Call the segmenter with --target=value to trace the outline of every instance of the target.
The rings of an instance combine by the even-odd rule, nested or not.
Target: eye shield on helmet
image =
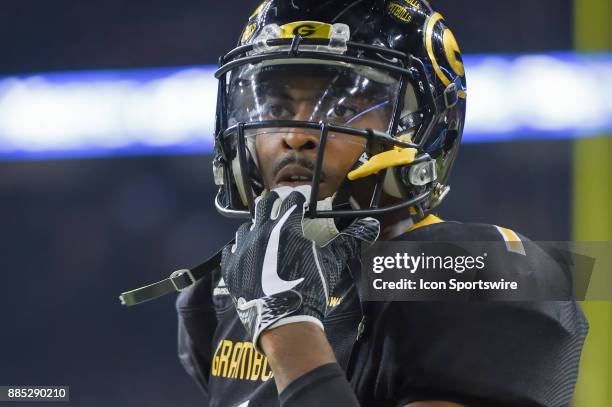
[[[302,62],[278,65],[260,64],[243,66],[232,71],[228,95],[228,121],[230,126],[242,122],[262,122],[274,120],[290,120],[326,123],[363,129],[370,128],[384,132],[390,132],[393,102],[399,93],[399,78],[372,70],[367,71],[350,64],[340,65],[307,64]]]

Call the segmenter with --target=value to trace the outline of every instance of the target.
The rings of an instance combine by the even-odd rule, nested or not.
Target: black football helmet
[[[215,203],[219,212],[229,217],[253,217],[255,199],[265,189],[252,136],[280,134],[288,131],[314,133],[318,138],[318,149],[311,179],[312,190],[308,216],[312,218],[336,218],[369,216],[404,209],[421,215],[439,204],[450,189],[447,182],[462,136],[466,107],[466,80],[460,49],[444,18],[423,0],[267,0],[254,11],[243,30],[238,46],[219,59],[220,67],[215,75],[219,80],[216,118],[214,172],[219,189]],[[317,195],[326,143],[338,134],[362,141],[363,151],[341,186],[341,190],[350,190],[352,184],[367,185],[369,202],[358,204],[339,190],[330,209],[317,210]],[[313,83],[318,97],[308,113],[299,117],[276,105],[269,106],[267,99],[283,97],[283,88],[301,78],[317,78]],[[376,120],[361,120],[373,114]],[[380,200],[383,193],[392,198]]]

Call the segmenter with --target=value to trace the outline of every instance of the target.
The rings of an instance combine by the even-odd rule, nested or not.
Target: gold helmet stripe
[[[433,37],[435,24],[439,21],[444,20],[444,17],[439,13],[435,11],[429,18],[426,24],[425,35],[425,44],[428,55],[432,63],[434,70],[439,78],[445,86],[450,85],[451,81],[442,70],[435,56],[433,48]],[[453,70],[460,76],[464,76],[464,65],[455,57],[455,52],[459,52],[459,47],[454,36],[450,30],[446,29],[443,34],[443,41],[446,55]],[[458,93],[459,97],[466,98],[466,94],[462,89]]]

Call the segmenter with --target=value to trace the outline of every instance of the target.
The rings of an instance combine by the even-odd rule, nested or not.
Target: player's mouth
[[[313,172],[309,169],[299,165],[294,164],[290,164],[283,167],[277,174],[274,182],[275,186],[288,186],[293,188],[298,186],[305,185],[311,185],[313,177]],[[324,182],[320,178],[320,183]]]

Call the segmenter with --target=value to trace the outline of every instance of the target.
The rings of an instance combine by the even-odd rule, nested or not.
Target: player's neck
[[[390,219],[380,219],[381,223],[381,231],[380,236],[378,240],[381,241],[390,240],[402,234],[407,232],[414,223],[413,219],[409,217],[407,218],[399,218],[395,217]]]

